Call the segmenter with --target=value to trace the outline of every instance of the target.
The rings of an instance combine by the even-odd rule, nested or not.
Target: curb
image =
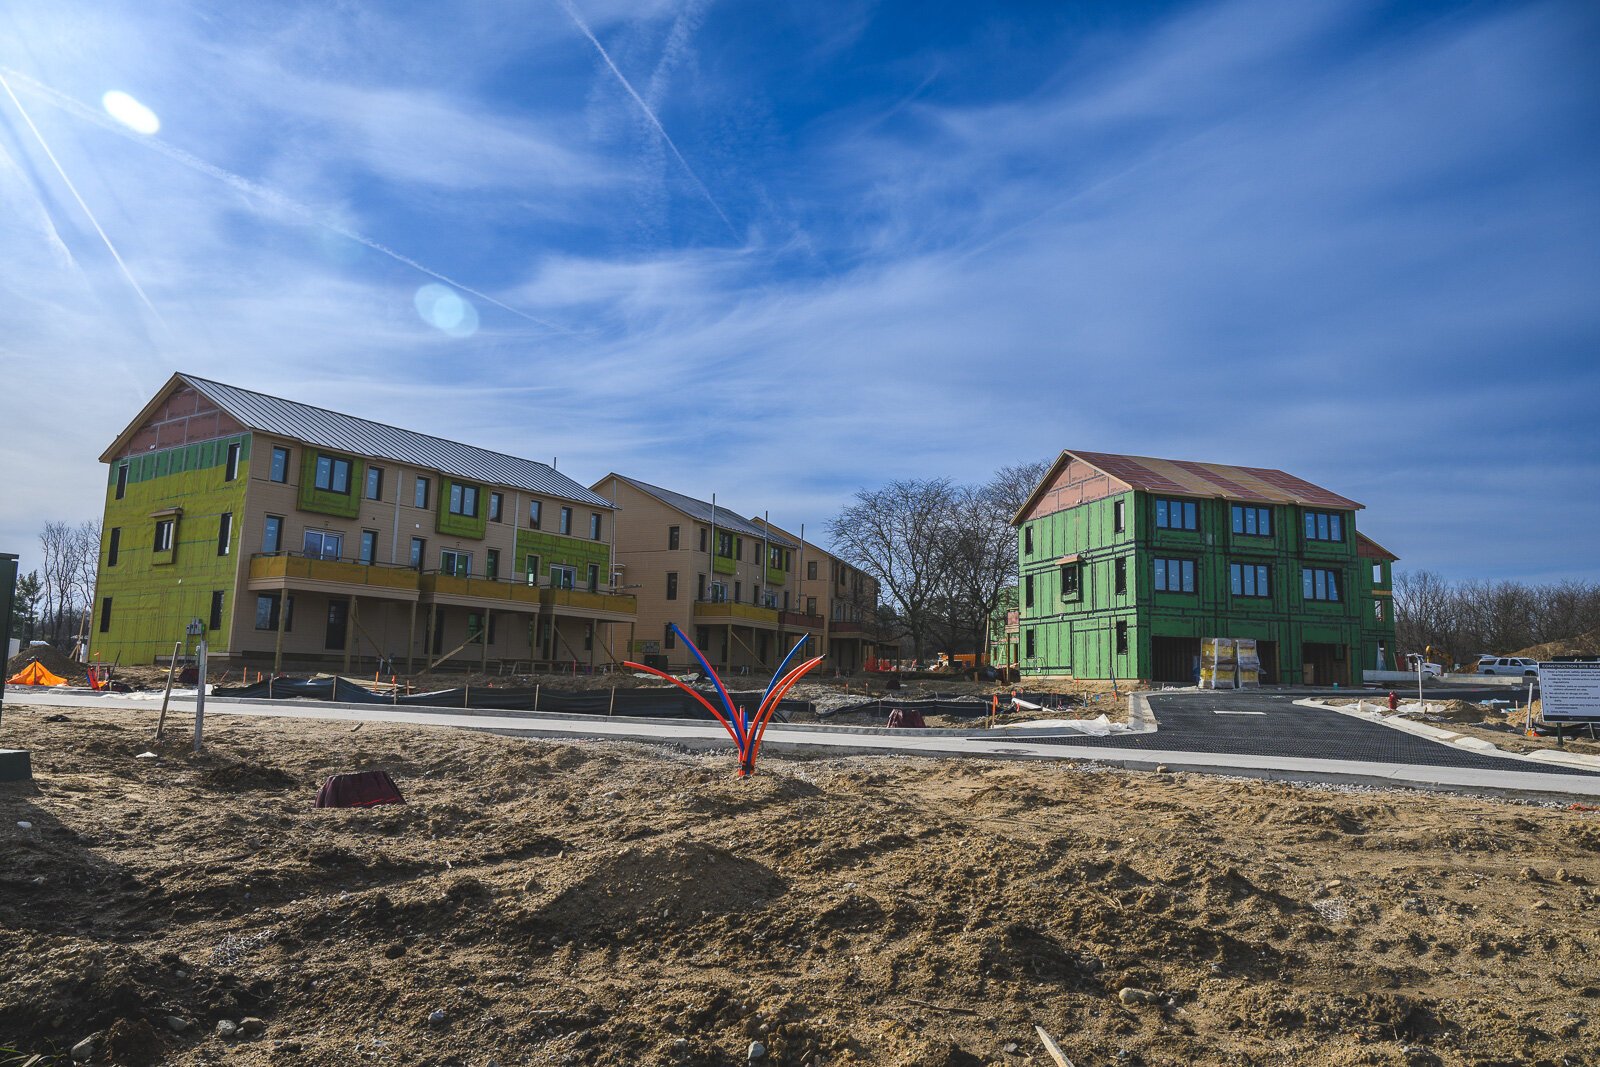
[[[1359,710],[1362,705],[1350,706],[1332,705],[1309,698],[1294,701],[1295,705],[1330,711],[1378,724],[1442,744],[1465,748],[1510,759],[1539,764],[1553,764],[1600,772],[1600,756],[1551,750],[1541,750],[1535,753],[1521,753],[1502,748],[1489,740],[1459,733],[1396,715],[1385,715],[1381,711],[1365,712]]]

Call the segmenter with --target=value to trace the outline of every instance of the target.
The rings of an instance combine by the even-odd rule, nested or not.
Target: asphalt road
[[[1032,742],[1164,751],[1179,751],[1464,768],[1528,773],[1591,774],[1595,772],[1480,754],[1335,712],[1295,705],[1296,693],[1214,692],[1154,693],[1147,697],[1160,727],[1156,733],[1130,736],[1031,738]],[[1448,696],[1463,699],[1488,699],[1481,692],[1452,689]]]

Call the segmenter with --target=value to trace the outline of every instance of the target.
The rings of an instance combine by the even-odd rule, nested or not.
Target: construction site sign
[[[1542,716],[1547,722],[1600,721],[1600,661],[1584,662],[1540,662],[1538,666]]]

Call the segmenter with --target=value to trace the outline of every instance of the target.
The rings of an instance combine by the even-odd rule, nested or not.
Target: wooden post
[[[160,740],[169,702],[180,649],[183,643],[180,641],[175,643],[165,687],[155,738],[158,742]]]
[[[283,641],[287,618],[290,608],[290,595],[287,587],[279,591],[278,620],[276,631],[273,670],[274,675],[281,672],[282,664]]]
[[[347,616],[348,624],[344,644],[343,669],[342,673],[347,675],[351,672],[352,652],[352,646],[359,631],[359,599],[353,596],[348,599],[347,606]]]
[[[616,688],[614,685],[610,691],[610,699],[608,707],[608,717],[614,716],[614,711],[616,692]]]
[[[540,685],[536,682],[533,706],[533,710],[537,712],[539,709],[539,703]]]
[[[438,611],[437,605],[428,605],[427,614],[424,624],[424,662],[426,665],[434,653],[434,632]]]
[[[413,600],[410,604],[406,666],[408,675],[414,671],[414,653],[417,606],[417,601]]]
[[[489,628],[492,616],[492,610],[485,609],[482,622],[482,628],[480,632],[480,640],[482,647],[480,666],[482,673],[487,673],[487,666],[489,639]]]

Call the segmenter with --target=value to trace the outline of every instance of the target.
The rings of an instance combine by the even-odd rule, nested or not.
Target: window
[[[119,556],[121,528],[111,528],[108,540],[107,565],[108,567],[117,565]]]
[[[465,578],[471,575],[471,554],[451,549],[442,549],[439,569],[442,574]]]
[[[590,539],[596,541],[601,540],[602,522],[600,514],[591,512],[589,528],[589,533]]]
[[[1024,607],[1034,607],[1035,591],[1034,575],[1028,575],[1024,577]]]
[[[1036,654],[1036,638],[1034,629],[1029,629],[1025,631],[1024,638],[1025,649],[1024,654],[1027,658],[1033,658]]]
[[[1231,506],[1232,524],[1232,533],[1240,535],[1268,537],[1272,536],[1272,509],[1268,507],[1247,506],[1235,504]]]
[[[1114,532],[1125,532],[1126,527],[1125,520],[1125,500],[1116,500],[1113,506]]]
[[[571,535],[572,529],[572,522],[573,508],[564,506],[560,510],[558,533],[565,535]]]
[[[1267,565],[1230,563],[1230,588],[1233,596],[1266,598],[1271,596],[1269,576],[1270,570]]]
[[[372,466],[367,469],[365,477],[365,497],[370,500],[381,501],[384,471],[381,467]]]
[[[1339,587],[1339,573],[1334,570],[1318,568],[1304,568],[1302,572],[1303,582],[1303,598],[1308,600],[1338,602],[1341,598]]]
[[[451,483],[448,509],[450,514],[468,517],[476,517],[478,513],[478,488],[474,486]]]
[[[278,630],[280,605],[282,604],[281,593],[258,594],[255,615],[255,629],[260,630]],[[287,598],[286,614],[283,619],[283,630],[292,631],[294,600],[292,596]]]
[[[1127,655],[1129,650],[1128,637],[1128,622],[1120,621],[1115,624],[1115,651],[1117,655]]]
[[[529,527],[536,530],[541,529],[542,509],[542,502],[538,500],[530,500],[529,505]]]
[[[348,494],[351,469],[350,460],[318,454],[315,467],[314,484],[316,489],[342,494]]]
[[[598,592],[599,580],[599,566],[596,564],[589,564],[587,568],[587,587],[589,592]]]
[[[706,599],[706,574],[697,574],[696,600],[703,601]]]
[[[699,552],[705,552],[708,550],[708,530],[704,527],[699,527]]]
[[[169,518],[158,520],[155,525],[153,546],[154,552],[171,552],[173,547],[175,519]]]
[[[225,481],[233,481],[237,479],[238,475],[241,447],[240,443],[232,443],[227,446],[225,469]]]
[[[430,482],[428,478],[419,476],[415,479],[414,492],[414,506],[420,509],[427,509],[429,505]]]
[[[675,525],[668,528],[668,550],[677,550],[680,546],[680,527]]]
[[[207,628],[213,632],[222,628],[225,593],[221,590],[214,590],[211,595],[210,609]]]
[[[1342,515],[1334,512],[1306,511],[1304,517],[1306,540],[1340,542],[1344,540],[1342,526]]]
[[[290,457],[289,449],[281,447],[273,447],[271,457],[269,476],[271,481],[279,483],[286,483]]]
[[[375,561],[376,548],[378,535],[376,531],[368,530],[363,530],[361,534],[359,554],[358,559],[361,564],[372,565]]]
[[[1379,563],[1372,564],[1372,584],[1379,585],[1383,584],[1383,565]]]
[[[806,597],[806,614],[809,616],[815,616],[817,613],[817,601],[815,597]]]
[[[538,582],[540,559],[538,555],[529,554],[525,558],[525,573],[527,584],[531,586],[537,586]]]
[[[550,572],[551,587],[559,589],[573,589],[577,570],[572,566],[552,565]]]
[[[281,551],[282,516],[266,515],[264,521],[262,551],[268,553],[276,553]]]
[[[676,600],[678,589],[678,576],[677,572],[667,572],[666,577],[666,600]]]
[[[233,517],[232,513],[224,512],[219,517],[219,528],[216,553],[219,557],[230,555],[231,543],[232,521]]]
[[[727,598],[727,588],[724,582],[712,582],[710,585],[710,594],[709,598],[711,602],[718,603],[725,602]]]
[[[496,549],[486,549],[485,577],[490,580],[497,580],[500,561],[500,550]]]
[[[807,580],[816,580],[818,576],[818,565],[817,561],[808,561],[807,566]]]
[[[491,491],[489,495],[489,509],[488,520],[496,522],[501,522],[503,513],[503,493]]]
[[[717,535],[717,556],[724,558],[732,558],[734,553],[734,546],[733,535],[726,531],[719,531]]]
[[[1024,527],[1024,550],[1025,554],[1032,554],[1034,550],[1033,527],[1030,525]]]
[[[124,499],[129,477],[129,464],[123,463],[118,466],[115,494],[115,499],[119,500]]]
[[[420,570],[424,565],[427,541],[423,538],[413,537],[411,542],[409,562],[411,567]]]
[[[592,650],[594,641],[595,631],[595,625],[592,623],[588,623],[585,628],[583,642],[583,650],[586,651]]]
[[[1380,599],[1374,599],[1373,604],[1373,608],[1374,620],[1378,622],[1382,622],[1384,618],[1384,602]]]
[[[1061,590],[1061,598],[1065,600],[1078,598],[1081,594],[1081,584],[1080,565],[1076,562],[1061,564],[1059,569]]]
[[[1156,506],[1156,524],[1158,528],[1194,531],[1198,529],[1197,514],[1197,506],[1194,502],[1157,498],[1155,502]]]
[[[1113,566],[1114,578],[1114,591],[1116,595],[1125,595],[1127,591],[1127,574],[1126,565],[1127,561],[1125,557],[1115,559]]]
[[[307,530],[304,535],[303,546],[303,553],[306,557],[337,561],[342,553],[342,534],[325,531]]]
[[[1196,561],[1187,559],[1171,559],[1155,558],[1154,563],[1154,589],[1158,591],[1181,593],[1195,593]]]
[[[670,650],[675,648],[676,633],[671,623],[667,623],[664,629],[664,636],[662,648]]]
[[[99,626],[99,632],[106,633],[110,630],[112,615],[113,598],[108,596],[102,599]]]
[[[734,581],[734,588],[733,601],[736,603],[742,599],[742,583],[739,581]]]

